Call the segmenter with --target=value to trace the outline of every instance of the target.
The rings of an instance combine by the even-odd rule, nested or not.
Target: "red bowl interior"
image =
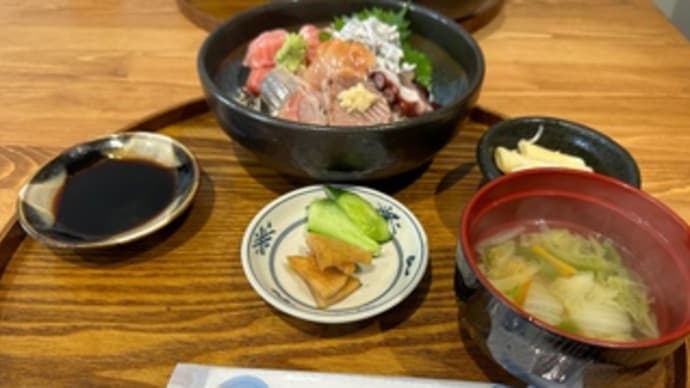
[[[686,223],[660,202],[639,190],[611,178],[596,174],[568,170],[540,169],[506,175],[487,184],[476,194],[467,206],[463,215],[461,237],[466,257],[481,282],[497,296],[524,316],[552,332],[583,342],[602,346],[622,348],[651,347],[675,341],[690,333],[690,229]],[[517,225],[541,220],[562,225],[571,229],[598,233],[611,239],[627,252],[626,264],[639,275],[648,287],[652,296],[660,333],[659,338],[628,342],[614,342],[581,337],[558,329],[529,315],[500,294],[478,270],[475,245],[485,238]]]

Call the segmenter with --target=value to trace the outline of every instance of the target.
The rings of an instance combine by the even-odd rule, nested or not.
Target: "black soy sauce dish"
[[[43,166],[20,190],[17,209],[20,224],[29,235],[45,245],[58,248],[82,249],[101,248],[123,244],[139,239],[160,230],[184,212],[191,204],[199,186],[200,169],[194,156],[184,145],[165,135],[143,132],[126,132],[100,138],[71,147]]]
[[[604,134],[581,124],[561,119],[549,117],[522,117],[502,121],[488,129],[481,138],[477,145],[476,156],[479,167],[486,181],[492,180],[502,175],[494,160],[494,152],[499,145],[510,149],[516,149],[518,141],[522,139],[531,139],[542,125],[543,131],[536,144],[543,147],[582,158],[596,173],[606,175],[619,180],[637,188],[641,185],[639,169],[633,157],[626,149]]]

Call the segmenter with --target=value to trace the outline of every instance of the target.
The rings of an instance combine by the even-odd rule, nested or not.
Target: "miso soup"
[[[579,335],[596,339],[614,341],[630,341],[659,337],[658,329],[650,295],[644,284],[633,271],[627,268],[622,257],[622,251],[610,240],[598,235],[578,233],[568,229],[551,225],[534,230],[522,228],[484,240],[477,245],[480,269],[495,288],[511,301],[529,314],[558,328]]]

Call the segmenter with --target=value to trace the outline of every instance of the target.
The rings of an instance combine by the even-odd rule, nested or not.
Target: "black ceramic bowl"
[[[253,152],[259,160],[285,174],[317,180],[354,181],[375,180],[400,174],[421,166],[430,160],[458,131],[460,121],[465,118],[477,99],[484,72],[483,56],[473,37],[452,20],[421,6],[411,5],[407,13],[413,33],[411,43],[426,53],[434,64],[432,93],[442,107],[432,112],[413,119],[375,127],[332,127],[304,124],[275,118],[244,106],[235,99],[238,87],[243,85],[248,71],[241,64],[248,42],[263,31],[279,27],[294,29],[305,23],[326,24],[336,16],[350,14],[372,6],[397,10],[404,4],[395,0],[357,0],[341,1],[303,0],[271,2],[241,13],[230,19],[209,35],[200,50],[198,58],[198,72],[211,109],[222,127],[232,139]]]
[[[545,129],[536,144],[582,158],[595,172],[612,177],[638,188],[640,187],[640,173],[636,162],[627,150],[607,136],[593,129],[580,124],[556,118],[544,117],[523,117],[503,121],[491,127],[482,137],[479,142],[476,150],[479,167],[486,180],[491,180],[503,175],[496,165],[494,159],[494,151],[499,145],[511,149],[515,149],[520,139],[528,139],[534,136],[541,124]]]

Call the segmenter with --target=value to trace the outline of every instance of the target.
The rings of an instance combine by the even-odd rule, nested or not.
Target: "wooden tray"
[[[190,212],[165,230],[143,241],[112,250],[86,253],[53,251],[26,237],[16,223],[11,224],[0,241],[0,267],[6,267],[0,279],[0,380],[3,386],[127,386],[164,386],[176,362],[192,362],[244,367],[259,367],[492,381],[521,386],[488,358],[459,330],[453,283],[456,237],[460,212],[482,179],[474,162],[475,145],[482,132],[500,117],[476,109],[457,137],[427,166],[413,174],[374,185],[398,198],[417,215],[429,235],[431,266],[419,288],[403,304],[372,320],[345,326],[325,326],[303,322],[274,311],[252,290],[244,276],[239,257],[241,236],[251,219],[268,201],[303,184],[275,173],[233,142],[221,131],[202,100],[197,100],[132,126],[126,130],[159,131],[181,140],[198,156],[203,171],[200,191]],[[686,387],[687,351],[685,345],[672,355],[652,366],[609,377],[606,384],[613,387]]]
[[[456,20],[470,31],[475,31],[487,24],[497,16],[504,4],[505,0],[420,0],[416,2],[428,7],[435,9],[441,13]],[[241,2],[222,0],[177,0],[178,7],[186,18],[198,26],[208,31],[215,29],[224,20],[242,10],[266,1],[245,1]]]

